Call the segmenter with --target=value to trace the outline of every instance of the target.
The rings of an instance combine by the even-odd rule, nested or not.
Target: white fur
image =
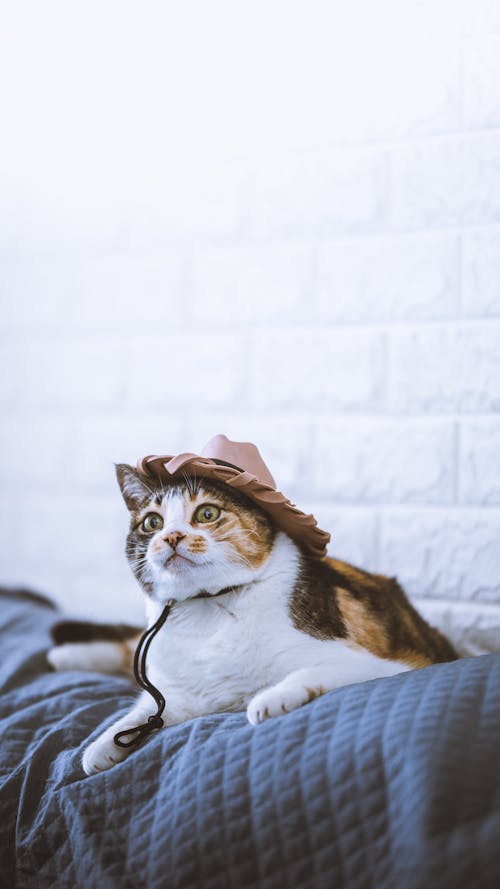
[[[409,669],[408,665],[379,658],[364,649],[352,647],[339,640],[320,640],[295,628],[290,616],[288,604],[297,576],[300,552],[288,536],[279,532],[266,563],[258,571],[239,564],[229,575],[227,557],[218,553],[216,545],[210,546],[198,565],[185,564],[171,571],[163,566],[165,554],[149,559],[151,573],[155,580],[154,597],[148,600],[147,610],[148,624],[155,623],[169,597],[177,600],[166,623],[151,643],[147,667],[148,676],[166,697],[165,724],[172,725],[196,716],[217,712],[246,710],[249,721],[256,724],[299,707],[315,695],[352,683],[395,674]],[[108,768],[125,757],[128,752],[114,745],[113,735],[123,728],[132,728],[156,710],[148,693],[143,693],[132,711],[108,729],[85,750],[83,765],[87,775]],[[162,506],[166,515],[165,529],[182,530],[185,517],[179,504],[172,498]],[[212,594],[228,585],[245,584],[242,588],[215,598],[189,599],[202,589]]]
[[[54,647],[47,652],[47,659],[55,670],[86,670],[114,674],[122,672],[127,674],[129,670],[125,661],[123,645],[112,641],[93,641],[82,643],[65,643]]]

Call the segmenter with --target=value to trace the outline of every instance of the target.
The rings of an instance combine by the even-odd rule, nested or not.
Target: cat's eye
[[[207,523],[215,521],[219,517],[221,512],[220,508],[214,505],[210,504],[204,504],[196,510],[194,517],[195,521],[199,523]]]
[[[142,530],[147,533],[153,533],[159,530],[163,527],[163,518],[159,514],[155,513],[149,513],[143,520],[141,526]]]

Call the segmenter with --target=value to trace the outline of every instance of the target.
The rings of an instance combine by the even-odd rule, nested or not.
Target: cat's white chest
[[[292,626],[282,596],[270,596],[265,587],[257,590],[251,589],[244,593],[228,594],[212,599],[193,600],[175,605],[167,622],[151,645],[149,657],[148,674],[167,697],[167,709],[171,718],[177,718],[177,709],[184,719],[205,712],[244,709],[249,698],[259,689],[280,679],[290,668],[290,658],[284,653],[290,650],[290,635],[302,637]],[[268,608],[263,604],[268,595]],[[300,646],[292,644],[292,649]]]

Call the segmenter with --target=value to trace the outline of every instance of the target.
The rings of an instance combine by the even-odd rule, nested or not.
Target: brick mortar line
[[[465,93],[466,87],[466,72],[469,68],[468,57],[466,50],[467,34],[462,34],[457,44],[457,97],[458,125],[462,132],[467,130],[465,107],[466,109],[466,97]]]
[[[209,410],[197,401],[194,407],[197,421],[191,421],[191,405],[174,405],[167,409],[160,395],[149,406],[151,413],[146,415],[136,398],[120,397],[91,409],[95,412],[90,414],[91,398],[84,398],[80,400],[48,399],[40,410],[39,401],[26,399],[23,404],[17,391],[14,401],[0,400],[0,411],[8,413],[10,418],[19,420],[26,419],[31,423],[34,418],[46,415],[54,419],[65,418],[77,419],[81,415],[98,419],[108,416],[119,404],[122,412],[120,418],[129,419],[132,426],[139,420],[163,417],[164,411],[167,419],[195,422],[200,420],[205,426],[209,417],[216,424],[223,423],[227,425],[256,413],[260,406],[248,403],[245,413],[233,412],[230,404],[210,406]],[[500,421],[500,413],[493,411],[465,412],[461,415],[454,412],[433,412],[431,408],[419,414],[402,411],[386,411],[383,405],[379,411],[368,414],[353,407],[346,407],[342,412],[334,413],[326,404],[312,406],[309,414],[301,420],[290,420],[291,424],[314,420],[325,426],[329,422],[339,425],[343,422],[354,427],[356,423],[368,422],[384,424],[397,421],[418,422],[442,425],[456,420],[471,423],[476,422],[485,424],[492,421]],[[259,422],[264,423],[273,420],[288,420],[289,415],[286,405],[274,404],[266,414],[259,415]]]
[[[9,418],[25,423],[27,419],[40,418],[57,420],[62,418],[69,423],[104,417],[112,422],[129,420],[131,425],[141,421],[159,420],[158,409],[151,407],[145,408],[127,403],[125,408],[117,408],[116,405],[89,408],[88,404],[79,406],[56,405],[52,403],[47,405],[31,404],[23,406],[18,403],[9,407]],[[500,412],[496,411],[435,413],[386,410],[365,412],[352,409],[339,411],[332,411],[320,414],[322,423],[346,424],[353,426],[370,422],[390,425],[394,422],[439,425],[450,425],[457,421],[465,424],[480,423],[486,424],[492,421],[500,422]],[[318,417],[318,408],[314,407],[307,413],[295,413],[287,410],[285,416],[276,417],[276,408],[259,409],[259,414],[252,410],[252,421],[259,424],[274,420],[288,422],[292,425],[309,424],[311,420]],[[189,424],[195,426],[200,420],[204,425],[209,416],[220,422],[232,423],[248,418],[248,409],[221,407],[207,412],[198,411],[196,419],[191,417]],[[165,408],[161,408],[162,420],[184,420],[189,414],[189,409],[174,408],[167,413]]]
[[[261,234],[254,229],[252,233],[223,235],[186,236],[167,238],[154,249],[160,254],[173,252],[177,255],[188,249],[192,249],[195,253],[225,249],[230,250],[246,248],[266,248],[303,245],[309,245],[311,236],[307,236],[302,232],[292,231],[284,235],[282,231]],[[428,223],[424,226],[417,224],[400,228],[394,227],[392,220],[388,219],[368,226],[361,222],[358,230],[353,226],[349,226],[347,231],[339,227],[338,231],[323,233],[319,231],[314,235],[314,244],[320,246],[324,243],[358,242],[362,240],[409,238],[416,236],[427,236],[475,232],[499,228],[499,223],[491,220],[470,225],[451,223],[449,225]],[[14,256],[24,261],[25,256],[35,254],[56,259],[68,253],[87,256],[94,253],[120,251],[125,252],[122,248],[96,241],[93,245],[82,247],[67,246],[55,247],[35,243],[24,247],[22,251],[17,251],[13,248],[0,251],[0,260],[4,261]],[[141,255],[142,246],[133,242],[126,248],[126,256],[136,254]]]
[[[429,222],[425,225],[420,223],[416,224],[407,224],[399,228],[392,219],[383,220],[379,218],[376,223],[368,225],[361,223],[351,224],[342,229],[339,225],[338,230],[324,233],[320,231],[315,232],[315,241],[320,245],[326,242],[333,242],[371,240],[378,238],[398,238],[427,235],[451,233],[459,233],[464,231],[481,231],[493,228],[498,229],[498,222],[487,221],[469,226],[453,223],[447,224]],[[244,242],[256,246],[263,243],[268,246],[283,242],[284,237],[289,245],[303,242],[304,231],[291,230],[284,235],[279,226],[273,231],[262,232],[256,229],[251,237]],[[207,242],[209,247],[232,246],[237,242],[229,240],[213,242]]]
[[[469,318],[466,313],[465,298],[465,290],[464,283],[466,271],[465,264],[464,233],[462,233],[457,237],[456,246],[456,270],[456,304],[457,316],[466,322]],[[470,316],[472,320],[475,316]]]
[[[125,247],[104,246],[98,242],[91,246],[74,246],[52,247],[27,245],[21,250],[0,248],[0,261],[19,260],[23,262],[28,254],[30,258],[39,257],[41,262],[51,261],[60,262],[62,257],[89,259],[107,254],[114,258],[137,256],[163,256],[169,260],[175,258],[182,262],[186,249],[191,252],[195,260],[204,252],[262,251],[297,247],[310,248],[322,247],[330,241],[336,245],[343,243],[357,243],[362,240],[366,241],[423,238],[431,239],[435,236],[473,234],[496,229],[500,235],[500,222],[485,222],[468,225],[455,225],[415,228],[386,231],[366,230],[358,232],[319,234],[313,236],[293,235],[264,241],[244,238],[240,241],[228,241],[215,244],[209,240],[205,246],[197,240],[196,244],[176,242],[179,246],[169,247],[167,242],[163,245],[150,248],[132,244]]]
[[[462,456],[462,430],[459,422],[455,422],[453,432],[453,477],[454,503],[457,504],[461,503],[462,499],[462,464],[461,460]]]
[[[404,512],[405,510],[410,514],[421,513],[425,512],[449,514],[451,512],[458,515],[468,513],[470,514],[479,512],[491,515],[497,513],[500,519],[500,503],[477,503],[473,502],[467,503],[462,502],[458,503],[429,503],[404,501],[392,503],[387,501],[384,503],[377,502],[380,510],[382,519],[386,516],[393,512]]]
[[[282,318],[278,318],[251,325],[235,322],[223,327],[220,321],[214,319],[213,326],[204,322],[179,323],[168,328],[170,333],[190,335],[195,332],[201,334],[209,328],[212,334],[215,328],[221,336],[226,338],[237,333],[244,337],[255,332],[276,336],[276,326],[279,325],[278,335],[296,335],[298,329],[300,333],[325,336],[337,332],[351,331],[383,333],[414,331],[475,329],[500,325],[500,314],[477,317],[456,317],[422,320],[358,322],[343,322],[324,318],[310,321],[300,318],[284,327]],[[120,346],[125,349],[137,345],[147,345],[153,337],[167,342],[169,335],[158,331],[154,324],[146,330],[136,328],[133,324],[120,330],[113,328],[80,329],[76,320],[71,326],[49,327],[23,327],[14,325],[7,331],[4,325],[0,338],[0,345],[12,345],[11,335],[13,331],[23,342],[32,343],[61,342],[56,334],[65,333],[65,344]]]
[[[378,321],[344,321],[333,319],[323,316],[321,322],[298,318],[294,321],[287,321],[286,327],[281,318],[272,319],[254,324],[250,327],[246,326],[246,330],[262,332],[268,330],[270,334],[276,335],[275,326],[279,324],[279,333],[295,333],[298,327],[301,332],[326,334],[333,331],[341,330],[378,331],[382,333],[409,329],[426,330],[440,327],[444,329],[467,327],[476,328],[482,325],[490,327],[496,323],[500,325],[500,309],[496,314],[486,314],[479,317],[464,317],[452,316],[448,318],[412,319],[397,321],[384,320]],[[195,325],[195,329],[204,330],[209,328],[212,333],[215,328],[223,333],[239,330],[240,326],[221,326],[220,322],[214,320],[212,327],[210,322],[202,321]]]
[[[340,154],[377,152],[395,149],[403,149],[409,145],[420,146],[464,138],[472,140],[480,138],[491,133],[500,134],[500,124],[477,126],[460,125],[425,133],[409,133],[405,135],[374,139],[362,137],[344,142],[331,142],[328,148],[312,147],[287,151],[279,150],[270,153],[258,155],[233,155],[216,162],[209,169],[227,164],[237,166],[255,165],[256,169],[265,164],[273,164],[281,161],[288,162],[296,159],[300,161],[330,157]]]
[[[461,125],[439,128],[432,132],[408,132],[401,136],[391,135],[372,139],[362,136],[342,142],[330,141],[328,148],[314,146],[287,150],[279,149],[269,152],[246,154],[231,154],[207,160],[195,159],[187,161],[177,157],[174,161],[178,176],[172,179],[173,188],[185,173],[188,180],[195,170],[198,178],[200,171],[207,174],[207,178],[217,170],[227,170],[233,177],[236,173],[251,175],[263,165],[284,161],[329,158],[341,154],[359,154],[380,152],[395,149],[403,149],[407,146],[433,145],[452,140],[465,139],[471,141],[494,135],[500,135],[500,124],[476,126]],[[123,176],[111,180],[118,184],[123,184],[123,191],[126,192],[126,183]],[[484,36],[497,37],[497,32],[489,32]],[[95,179],[101,181],[103,176],[97,173]],[[44,174],[43,179],[51,179],[50,174]],[[457,42],[457,47],[463,40],[462,36]],[[149,181],[145,184],[146,188],[152,185]]]
[[[475,611],[480,610],[490,614],[498,613],[500,617],[500,602],[487,602],[479,600],[456,599],[452,598],[448,599],[440,597],[432,598],[434,597],[418,595],[420,596],[410,596],[412,603],[418,606],[419,603],[429,603],[443,607],[448,607],[453,606],[453,609],[465,611]]]

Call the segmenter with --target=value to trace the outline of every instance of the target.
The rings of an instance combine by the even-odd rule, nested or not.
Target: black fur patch
[[[81,621],[66,620],[54,624],[51,629],[51,636],[55,645],[60,645],[66,643],[100,641],[109,641],[122,642],[133,638],[141,633],[143,629],[124,624],[103,624]]]
[[[319,639],[325,640],[339,638],[345,638],[347,634],[335,593],[335,584],[332,570],[326,563],[303,555],[298,577],[289,604],[291,617],[295,627]]]

